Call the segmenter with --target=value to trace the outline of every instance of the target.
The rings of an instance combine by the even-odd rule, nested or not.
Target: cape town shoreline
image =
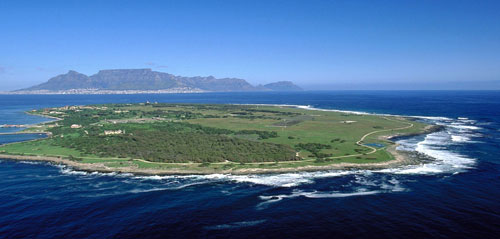
[[[0,92],[0,94],[5,95],[90,95],[113,94],[172,94],[195,93],[207,93],[212,92],[195,88],[182,87],[176,88],[160,90],[113,90],[91,89],[79,89],[57,90],[25,90],[4,92]]]

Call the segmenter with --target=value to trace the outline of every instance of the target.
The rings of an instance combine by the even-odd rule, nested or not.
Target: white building
[[[105,130],[104,133],[106,135],[118,135],[124,133],[122,130]]]

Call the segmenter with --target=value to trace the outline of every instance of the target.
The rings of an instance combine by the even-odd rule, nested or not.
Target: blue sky
[[[101,69],[128,68],[148,68],[183,76],[212,75],[219,77],[236,77],[245,79],[254,84],[285,80],[291,80],[309,89],[363,89],[367,88],[390,89],[436,89],[473,88],[500,89],[500,1],[427,1],[423,0],[387,1],[254,1],[102,1],[43,1],[1,0],[0,5],[0,90],[11,90],[30,86],[71,70],[90,75]]]

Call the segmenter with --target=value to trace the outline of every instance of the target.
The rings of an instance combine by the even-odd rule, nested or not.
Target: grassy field
[[[80,106],[44,109],[30,113],[61,118],[62,120],[43,124],[25,131],[32,132],[46,131],[51,134],[49,138],[0,146],[0,153],[16,155],[35,155],[65,158],[83,163],[101,164],[113,168],[127,167],[136,168],[173,169],[197,171],[260,168],[269,169],[285,167],[319,166],[342,163],[352,163],[361,164],[382,162],[392,160],[393,156],[385,149],[394,143],[386,140],[385,136],[396,135],[415,134],[424,132],[427,125],[404,118],[301,109],[292,107],[245,105],[166,104],[111,104],[107,105]]]

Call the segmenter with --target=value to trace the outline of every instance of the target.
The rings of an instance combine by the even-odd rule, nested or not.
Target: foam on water
[[[449,126],[457,129],[464,130],[479,130],[482,128],[475,126],[467,125],[459,124],[461,123],[456,123],[454,124],[450,124]]]
[[[96,171],[92,172],[77,170],[71,167],[66,165],[58,164],[47,163],[47,164],[52,165],[59,168],[59,172],[62,174],[67,175],[76,175],[90,177],[108,176],[117,177],[132,177],[133,175],[134,174],[127,173],[123,173],[111,172],[107,173],[99,172]]]
[[[451,135],[451,139],[453,142],[457,142],[462,143],[472,142],[471,138],[466,136],[460,135]]]
[[[272,195],[262,195],[258,197],[263,201],[256,205],[256,210],[261,210],[266,208],[271,204],[279,202],[285,199],[301,197],[314,199],[325,198],[340,198],[360,196],[366,196],[384,193],[391,193],[409,191],[401,183],[399,179],[395,176],[388,176],[387,174],[379,173],[374,173],[370,171],[365,171],[363,172],[359,172],[359,174],[351,175],[352,179],[347,182],[338,182],[335,189],[330,191],[322,190],[323,191],[316,190],[294,189],[289,193],[283,193]]]
[[[136,194],[137,193],[142,193],[158,191],[170,190],[172,188],[164,187],[159,187],[161,188],[153,187],[155,188],[143,189],[133,189],[128,191],[128,193],[132,193]]]
[[[310,192],[303,192],[298,195],[303,196],[309,198],[335,198],[344,197],[361,196],[372,195],[380,193],[381,191],[376,190],[370,191],[360,189],[360,190],[353,192],[348,193],[336,192],[316,192],[318,191]]]
[[[316,108],[309,105],[300,105],[276,104],[275,106],[295,107],[298,108],[308,110],[313,110],[331,112],[336,112],[353,114],[360,115],[373,115],[390,116],[394,116],[407,117],[423,119],[427,120],[440,121],[452,121],[453,119],[448,117],[434,116],[412,116],[404,115],[390,114],[372,113],[360,111],[339,110],[337,109],[328,109]]]
[[[372,195],[377,194],[383,191],[374,190],[370,191],[365,189],[359,189],[352,192],[330,192],[310,191],[310,192],[299,190],[295,190],[290,194],[273,195],[265,196],[259,196],[260,199],[266,201],[263,203],[269,203],[281,201],[282,199],[299,197],[314,198],[335,198],[346,197],[359,196]]]
[[[430,162],[419,165],[414,165],[393,169],[380,170],[379,172],[402,174],[423,174],[458,173],[472,167],[475,163],[476,159],[468,157],[453,151],[450,146],[476,142],[471,138],[480,137],[482,136],[476,132],[482,128],[473,125],[477,121],[466,119],[461,119],[457,120],[449,119],[444,120],[440,119],[427,119],[432,123],[444,126],[444,130],[426,135],[422,141],[416,142],[410,139],[397,141],[401,146],[397,149],[413,151],[429,156],[434,159]]]
[[[454,120],[451,118],[446,117],[432,116],[407,116],[410,117],[422,119],[436,121],[441,121],[448,122]]]
[[[60,168],[60,172],[63,174],[70,175],[83,175],[81,176],[89,175],[89,172],[74,170],[72,168],[68,167],[61,166]]]
[[[43,164],[43,162],[33,161],[19,161],[19,163],[27,164],[36,165]]]
[[[284,187],[282,188],[294,187],[305,184],[309,184],[313,183],[315,179],[324,178],[330,178],[356,174],[367,173],[367,171],[340,170],[309,172],[286,173],[280,174],[239,175],[223,174],[195,175],[166,175],[162,176],[158,175],[144,176],[135,176],[131,174],[113,173],[105,173],[80,171],[64,165],[54,165],[59,168],[60,173],[67,175],[87,177],[126,177],[138,182],[157,181],[166,184],[176,185],[168,188],[150,189],[129,191],[132,193],[145,192],[157,190],[162,190],[166,189],[173,190],[183,189],[189,187],[201,184],[220,182],[249,183],[274,187]]]
[[[302,184],[306,184],[313,183],[313,180],[316,178],[337,177],[355,173],[354,171],[324,171],[322,172],[312,172],[290,173],[279,174],[265,175],[226,175],[227,179],[237,182],[251,183],[265,185],[269,186],[284,187],[294,187]]]
[[[434,158],[436,162],[432,164],[436,165],[440,164],[443,166],[447,166],[451,168],[467,168],[471,166],[475,161],[474,159],[455,153],[442,146],[448,142],[441,142],[442,144],[440,146],[440,141],[438,141],[442,137],[436,137],[437,141],[433,140],[434,134],[431,134],[425,137],[432,139],[430,140],[421,142],[417,144],[416,151],[430,156]],[[438,133],[434,133],[437,135]]]
[[[294,190],[291,194],[269,195],[263,196],[259,196],[259,198],[264,201],[256,205],[256,209],[259,210],[265,209],[271,204],[282,201],[284,199],[302,197],[314,199],[325,198],[341,198],[346,197],[361,196],[374,195],[382,192],[383,191],[374,190],[370,191],[363,189],[358,189],[357,191],[351,192],[325,192],[313,191],[309,192],[300,190]]]
[[[424,174],[447,173],[452,173],[469,168],[475,163],[475,159],[454,152],[446,146],[456,144],[470,143],[477,142],[471,139],[475,137],[481,137],[474,132],[483,129],[475,125],[478,122],[465,117],[459,117],[455,119],[447,117],[425,116],[405,116],[422,120],[434,124],[444,126],[446,130],[427,135],[424,140],[416,143],[411,140],[406,140],[398,141],[399,145],[398,150],[412,150],[431,157],[435,159],[435,162],[414,166],[408,166],[395,169],[380,170],[377,172],[386,172],[404,174]],[[373,113],[328,109],[320,109],[309,106],[293,105],[284,105],[303,109],[349,113],[354,114],[368,115]],[[397,116],[402,116],[404,115],[376,114],[372,115]]]
[[[336,177],[360,172],[358,171],[321,171],[319,172],[302,172],[294,173],[272,174],[246,175],[217,174],[201,175],[176,175],[160,176],[156,175],[152,176],[134,176],[133,179],[146,180],[161,180],[165,181],[174,180],[182,180],[187,182],[200,181],[204,181],[217,182],[221,181],[241,183],[248,183],[278,187],[292,187],[304,184],[313,183],[315,178]]]
[[[223,224],[212,226],[203,227],[207,230],[215,230],[232,229],[244,227],[257,226],[255,225],[261,224],[267,221],[268,220],[256,220],[252,221],[248,221],[234,222],[226,224]]]

